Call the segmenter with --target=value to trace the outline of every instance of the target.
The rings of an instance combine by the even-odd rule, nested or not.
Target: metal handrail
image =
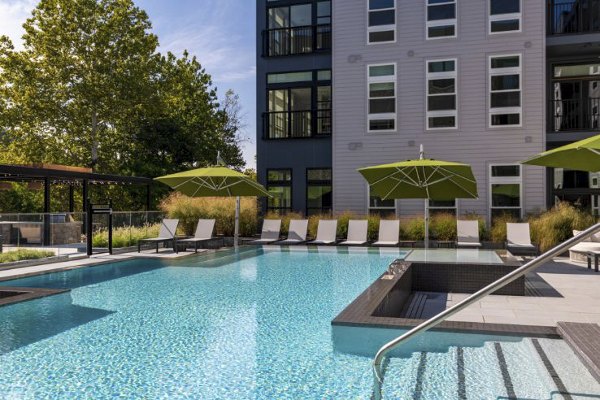
[[[557,246],[505,276],[473,294],[456,305],[448,309],[419,325],[397,338],[384,345],[378,352],[375,357],[373,364],[374,382],[374,400],[381,400],[382,392],[383,374],[382,367],[385,356],[392,350],[405,343],[414,337],[436,326],[451,316],[459,312],[490,294],[500,289],[556,257],[575,245],[580,243],[592,235],[600,231],[600,222],[582,232],[577,236],[570,239]]]

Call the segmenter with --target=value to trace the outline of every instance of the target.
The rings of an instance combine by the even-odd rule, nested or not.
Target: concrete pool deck
[[[548,263],[539,268],[535,273],[528,276],[529,281],[542,282],[542,288],[537,291],[537,295],[532,297],[492,295],[474,304],[450,318],[449,321],[457,321],[499,324],[532,325],[539,326],[556,326],[558,322],[571,322],[594,323],[600,324],[600,274],[588,269],[586,265],[571,262],[566,258],[557,258],[552,262]],[[467,294],[452,293],[447,297],[446,308],[453,306],[470,295]]]
[[[90,266],[106,264],[107,263],[131,260],[137,258],[166,259],[164,260],[174,259],[178,259],[193,255],[193,252],[182,252],[176,253],[171,250],[163,250],[156,253],[155,250],[145,250],[139,253],[133,252],[113,255],[105,254],[94,255],[89,258],[81,258],[49,264],[23,267],[18,267],[4,270],[0,270],[0,282],[18,278],[50,273]],[[208,250],[198,250],[198,254],[208,252]]]

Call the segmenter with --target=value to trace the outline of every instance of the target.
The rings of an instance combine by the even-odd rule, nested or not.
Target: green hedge
[[[0,263],[8,263],[26,260],[33,260],[52,257],[55,256],[55,253],[50,251],[45,251],[22,249],[11,251],[0,254]]]

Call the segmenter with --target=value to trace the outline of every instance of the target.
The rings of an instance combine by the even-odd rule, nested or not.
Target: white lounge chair
[[[315,240],[308,242],[308,244],[315,245],[328,245],[335,244],[336,242],[337,224],[337,220],[320,220],[318,227],[317,236]]]
[[[507,241],[506,246],[510,253],[514,255],[536,255],[538,252],[538,248],[531,242],[530,229],[529,223],[507,223]]]
[[[260,239],[249,242],[248,244],[260,245],[265,244],[270,244],[280,240],[281,219],[265,219],[263,223],[262,233]]]
[[[368,231],[368,220],[350,220],[348,226],[348,231],[347,240],[340,243],[340,245],[357,246],[363,245],[367,243]]]
[[[292,245],[305,243],[307,234],[308,226],[308,220],[291,220],[289,226],[287,239],[275,243],[281,245]]]
[[[177,253],[176,242],[176,231],[179,223],[179,219],[164,219],[161,223],[158,237],[152,238],[142,239],[138,241],[138,254],[141,250],[141,245],[145,243],[151,243],[156,245],[156,251],[158,254],[159,244],[163,244],[171,242],[173,243],[173,250]]]
[[[213,239],[213,235],[215,224],[215,219],[199,219],[197,227],[194,237],[190,238],[181,239],[177,240],[177,245],[184,244],[186,250],[189,244],[193,244],[195,252],[199,251],[198,250],[198,245],[205,242],[209,241]]]
[[[400,220],[381,220],[380,223],[378,241],[372,244],[375,246],[399,246],[399,240]]]
[[[587,262],[587,254],[591,252],[600,252],[600,234],[594,234],[578,244],[574,246],[569,249],[570,257],[571,261],[582,262]],[[573,235],[574,237],[579,235],[583,231],[574,230]]]
[[[478,248],[482,247],[479,238],[479,221],[475,220],[457,220],[457,248]]]

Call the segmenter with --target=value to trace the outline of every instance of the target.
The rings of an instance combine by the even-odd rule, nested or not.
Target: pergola
[[[149,211],[151,193],[150,188],[153,181],[149,178],[103,174],[93,173],[91,169],[47,164],[38,164],[30,166],[12,165],[0,164],[0,182],[39,182],[43,183],[44,193],[44,213],[50,213],[50,191],[52,185],[69,185],[69,212],[74,212],[74,187],[81,187],[83,196],[83,210],[86,211],[87,207],[87,200],[90,186],[95,185],[133,185],[146,186],[146,210]]]

